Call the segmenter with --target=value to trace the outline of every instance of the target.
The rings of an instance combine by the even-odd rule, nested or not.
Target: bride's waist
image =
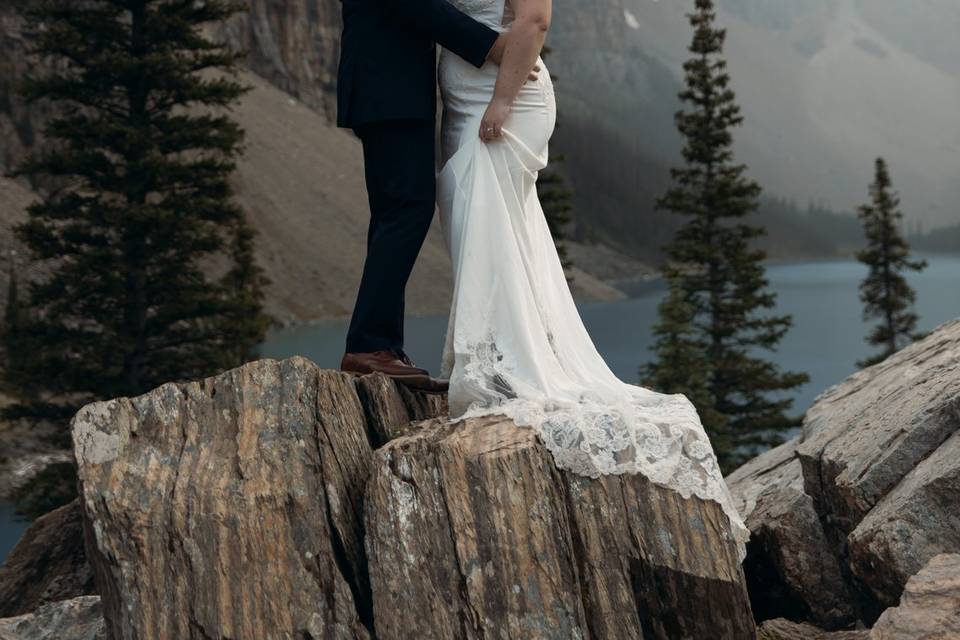
[[[499,70],[499,66],[489,60],[479,68],[466,61],[457,55],[445,49],[441,49],[438,68],[438,78],[441,88],[453,90],[459,87],[480,88],[487,88],[491,90],[495,84]],[[538,58],[537,63],[541,68],[540,74],[542,78],[546,72],[542,59]]]
[[[488,60],[484,65],[478,68],[457,55],[445,49],[441,49],[438,67],[438,76],[441,82],[463,78],[475,78],[479,79],[492,77],[495,79],[497,74],[498,66]]]

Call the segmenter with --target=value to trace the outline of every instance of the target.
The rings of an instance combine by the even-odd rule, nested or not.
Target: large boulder
[[[75,416],[73,427],[87,550],[103,600],[103,611],[113,640],[203,638],[368,638],[587,637],[596,638],[753,637],[754,630],[746,590],[726,517],[717,504],[682,497],[635,476],[588,480],[560,472],[532,432],[499,418],[455,424],[444,418],[411,425],[444,409],[443,400],[410,393],[380,375],[356,379],[297,358],[256,362],[203,381],[163,386],[146,395],[88,405]],[[388,442],[375,454],[370,442]]]
[[[924,567],[931,558],[943,552],[960,553],[960,432],[957,432],[905,476],[899,485],[878,503],[847,538],[852,572],[870,589],[873,596],[886,607],[896,605],[909,579]]]
[[[759,455],[726,478],[732,494],[751,534],[744,566],[754,612],[758,620],[785,618],[810,621],[827,629],[837,629],[854,623],[858,616],[854,598],[844,578],[840,564],[827,539],[812,500],[804,491],[800,461],[795,454],[800,439],[795,439]]]
[[[363,409],[348,375],[322,370],[302,357],[281,361],[261,361],[203,381],[165,385],[146,395],[87,405],[75,416],[72,429],[78,465],[88,549],[111,632],[114,639],[245,638],[368,638],[371,632],[370,601],[362,539],[362,495],[371,455]]]
[[[32,613],[10,618],[0,619],[0,640],[107,640],[108,636],[99,596],[83,596],[77,598],[45,604]]]
[[[898,607],[885,610],[871,631],[871,640],[947,640],[960,638],[960,554],[942,554],[935,557],[919,572],[908,580]]]
[[[803,440],[796,450],[803,468],[804,483],[838,556],[845,560],[866,600],[865,610],[868,621],[898,601],[906,580],[940,552],[960,553],[956,499],[960,478],[958,456],[960,437],[960,320],[944,324],[924,338],[879,363],[856,374],[822,394],[804,419]]]
[[[78,502],[74,501],[43,516],[34,521],[0,567],[0,617],[11,617],[27,613],[46,603],[95,593],[93,574],[86,559],[83,542],[81,510]]]
[[[802,465],[806,491],[811,495],[828,532],[836,541],[842,541],[884,497],[900,483],[906,475],[960,429],[960,319],[939,327],[926,338],[907,347],[878,364],[857,373],[823,393],[805,416],[802,441],[797,451]]]
[[[637,476],[606,477],[595,481],[560,472],[533,432],[498,417],[456,423],[434,421],[380,449],[376,454],[366,500],[367,547],[377,631],[380,638],[598,638],[753,638],[755,632],[735,546],[724,514],[716,503],[680,497]]]
[[[781,616],[830,628],[849,627],[858,617],[869,625],[887,608],[896,605],[907,581],[937,553],[960,553],[960,519],[956,507],[960,486],[960,324],[959,320],[943,324],[929,335],[878,364],[858,372],[821,394],[806,414],[800,438],[760,456],[727,478],[752,533],[745,568],[755,610],[760,619]]]

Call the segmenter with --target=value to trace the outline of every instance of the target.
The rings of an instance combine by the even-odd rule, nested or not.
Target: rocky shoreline
[[[587,480],[559,471],[531,431],[496,418],[450,423],[442,399],[409,392],[380,375],[354,379],[301,358],[257,361],[207,380],[163,386],[145,395],[88,405],[73,420],[73,436],[82,498],[36,521],[0,571],[0,640],[170,638],[760,638],[766,640],[907,640],[960,638],[960,531],[955,514],[960,475],[960,320],[942,325],[925,339],[822,393],[807,414],[801,436],[751,461],[727,478],[752,534],[746,561],[739,566],[725,517],[716,504],[684,499],[635,476]]]

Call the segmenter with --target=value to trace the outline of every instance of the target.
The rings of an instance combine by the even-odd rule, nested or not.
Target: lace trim
[[[584,391],[574,400],[531,399],[524,390],[514,388],[515,365],[498,347],[492,338],[458,350],[460,369],[454,369],[452,353],[444,352],[445,369],[453,371],[452,388],[461,389],[474,400],[464,407],[451,406],[451,414],[458,414],[457,420],[471,417],[505,415],[519,425],[533,428],[552,455],[558,467],[578,475],[594,478],[604,475],[641,474],[655,484],[677,492],[686,500],[693,496],[719,503],[730,521],[730,531],[737,544],[739,559],[743,560],[750,535],[734,505],[713,451],[694,407],[685,396],[660,394],[641,387],[631,387],[625,397],[605,398],[596,392]]]

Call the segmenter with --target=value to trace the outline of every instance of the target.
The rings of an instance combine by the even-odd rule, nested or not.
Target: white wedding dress
[[[443,109],[438,197],[442,226],[454,268],[455,288],[443,356],[443,375],[450,379],[449,401],[452,416],[506,415],[520,425],[534,428],[561,468],[590,477],[608,474],[641,473],[658,485],[719,503],[729,518],[741,556],[749,533],[737,512],[694,406],[681,394],[666,395],[620,381],[605,364],[584,327],[573,300],[535,189],[538,172],[546,166],[556,114],[553,86],[542,60],[538,82],[527,82],[514,103],[501,139],[485,144],[479,137],[480,120],[492,96],[498,68],[490,62],[479,70],[449,51],[441,50],[439,70]],[[505,0],[452,0],[463,12],[500,31],[508,27],[513,15]]]

